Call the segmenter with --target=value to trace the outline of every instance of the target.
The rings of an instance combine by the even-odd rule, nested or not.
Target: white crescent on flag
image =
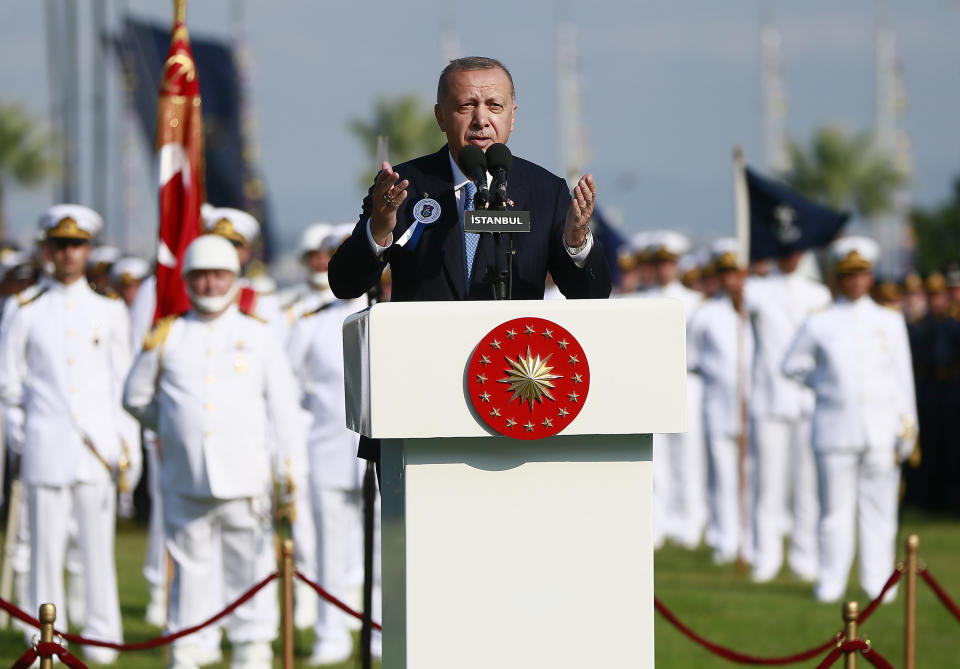
[[[159,164],[159,176],[161,188],[175,176],[180,173],[183,181],[184,189],[190,186],[190,164],[184,145],[177,143],[167,143],[162,146],[158,154]]]
[[[159,242],[157,253],[157,262],[162,265],[171,269],[175,269],[177,265],[177,259],[165,242],[161,239]]]

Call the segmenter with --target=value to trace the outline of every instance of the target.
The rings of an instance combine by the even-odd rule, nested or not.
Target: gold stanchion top
[[[907,548],[914,550],[918,549],[919,545],[919,536],[915,534],[911,534],[907,539]]]
[[[283,541],[282,548],[284,555],[292,555],[294,552],[294,544],[293,540],[288,538]]]
[[[39,621],[43,624],[53,624],[56,619],[56,606],[52,603],[43,603],[39,608]]]
[[[859,613],[859,607],[857,601],[850,601],[843,604],[843,619],[846,621],[854,621],[858,619]]]

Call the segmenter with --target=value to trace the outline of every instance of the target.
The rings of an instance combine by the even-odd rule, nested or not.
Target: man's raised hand
[[[381,166],[381,170],[375,179],[373,190],[371,196],[371,207],[370,230],[375,241],[381,246],[386,246],[396,225],[396,214],[397,210],[407,196],[408,179],[400,180],[399,174],[393,170],[389,162],[384,161]]]

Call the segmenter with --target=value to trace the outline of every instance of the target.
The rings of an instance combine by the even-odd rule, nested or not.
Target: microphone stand
[[[515,252],[511,233],[507,233],[508,241],[508,247],[505,251],[503,247],[502,233],[494,231],[494,270],[492,278],[493,295],[495,300],[512,300],[512,275],[513,257]],[[501,205],[492,209],[499,211],[506,211],[506,202]]]

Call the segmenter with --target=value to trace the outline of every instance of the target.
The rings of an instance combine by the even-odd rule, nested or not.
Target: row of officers
[[[626,268],[629,291],[622,298],[657,296],[679,299],[687,314],[688,433],[654,437],[654,531],[657,544],[669,540],[692,549],[704,539],[718,564],[741,559],[750,564],[753,581],[765,582],[777,577],[785,563],[796,576],[814,584],[814,595],[819,601],[836,602],[846,595],[848,577],[859,545],[859,582],[871,599],[879,595],[894,566],[902,462],[917,457],[918,422],[913,360],[930,352],[917,340],[912,358],[907,319],[902,310],[878,303],[871,295],[879,247],[867,237],[846,237],[836,240],[827,251],[829,269],[835,279],[833,292],[805,271],[803,251],[774,260],[764,273],[750,273],[740,261],[735,239],[717,240],[695,274],[683,265],[691,246],[683,235],[667,231],[645,234],[639,251],[649,287],[637,289],[641,278],[636,266]]]
[[[103,224],[99,214],[83,206],[67,204],[52,207],[40,218],[41,250],[47,270],[33,285],[28,272],[7,271],[3,286],[20,289],[5,300],[0,325],[0,390],[8,451],[22,489],[15,566],[18,604],[30,612],[46,601],[57,604],[59,625],[75,624],[87,638],[123,642],[113,543],[118,502],[125,506],[146,464],[152,503],[145,573],[151,593],[146,619],[172,633],[206,620],[276,569],[275,518],[291,519],[297,569],[344,601],[352,602],[362,577],[361,469],[356,458],[358,436],[345,428],[341,326],[346,316],[365,307],[367,300],[336,300],[326,283],[327,262],[353,226],[312,225],[304,231],[301,257],[309,279],[281,294],[259,294],[241,274],[260,229],[254,217],[235,209],[204,207],[205,232],[187,248],[182,270],[192,308],[184,315],[163,318],[154,325],[155,281],[142,261],[124,259],[113,263],[114,290],[86,276],[99,262],[92,241]],[[216,625],[173,642],[169,667],[191,669],[220,661],[223,632],[232,644],[232,668],[265,669],[272,666],[272,644],[278,629],[277,591],[274,582]],[[295,593],[295,624],[315,629],[311,665],[337,664],[352,656],[352,620],[301,583]],[[81,649],[91,663],[110,664],[119,656],[114,650],[86,646]],[[380,619],[379,564],[377,560],[373,618]],[[8,270],[25,266],[22,258],[5,254]],[[379,656],[382,641],[375,631],[372,651]],[[28,644],[36,630],[24,630]]]
[[[344,428],[341,323],[367,301],[334,299],[325,279],[328,259],[353,226],[311,226],[304,231],[301,257],[310,278],[282,294],[263,294],[241,276],[259,231],[257,220],[240,210],[204,208],[205,231],[183,260],[192,311],[152,326],[156,287],[143,260],[103,258],[91,243],[102,223],[96,212],[74,205],[59,205],[41,217],[42,251],[50,271],[33,286],[20,257],[2,257],[6,299],[0,324],[0,390],[10,451],[21,454],[19,474],[25,489],[18,558],[25,609],[50,600],[73,616],[82,615],[85,636],[118,641],[122,638],[112,548],[117,487],[122,501],[139,476],[142,437],[153,498],[146,576],[152,587],[148,618],[174,632],[208,618],[273,568],[272,523],[278,505],[294,504],[298,569],[345,599],[360,580],[360,506],[357,437]],[[828,249],[836,293],[803,272],[803,253],[780,258],[768,272],[742,270],[733,240],[717,240],[706,258],[688,266],[690,243],[682,234],[649,232],[630,252],[637,262],[625,267],[622,298],[661,296],[681,300],[687,312],[689,432],[655,437],[654,539],[694,547],[705,540],[717,562],[747,559],[755,581],[769,581],[787,564],[799,577],[814,582],[816,598],[832,602],[842,598],[860,537],[860,581],[869,596],[877,595],[893,567],[900,462],[916,456],[917,420],[913,373],[917,369],[926,460],[930,451],[923,409],[924,377],[949,381],[955,332],[936,329],[951,320],[953,277],[928,277],[921,306],[908,290],[870,295],[878,246],[867,238],[845,237]],[[236,667],[268,667],[278,614],[269,588],[235,612],[224,624]],[[302,589],[296,598],[298,626],[315,626],[314,665],[342,661],[353,650],[347,617]],[[199,667],[220,659],[220,627],[181,639],[171,654],[171,667]],[[62,582],[64,567],[86,577],[82,597],[70,598]],[[116,659],[113,652],[89,647],[90,659],[103,663]],[[167,583],[168,555],[174,577]]]

